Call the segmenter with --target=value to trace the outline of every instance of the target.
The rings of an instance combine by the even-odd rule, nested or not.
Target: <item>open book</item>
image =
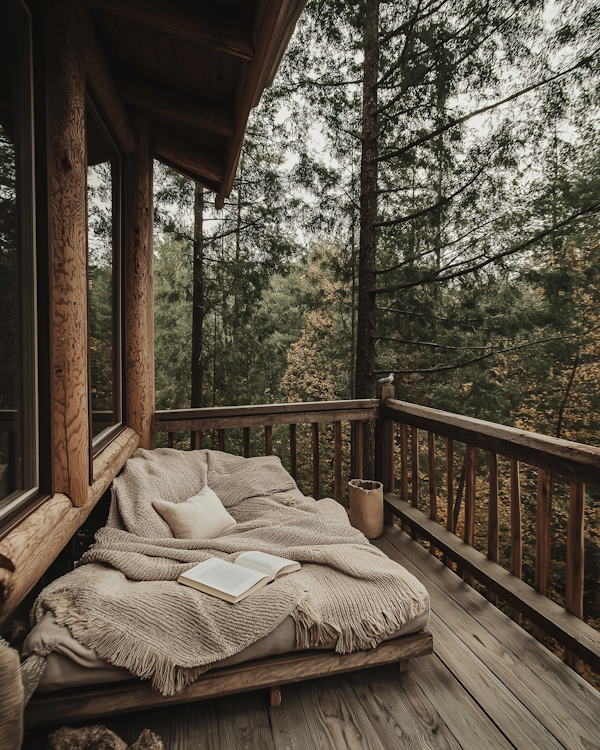
[[[197,565],[179,576],[178,582],[195,588],[203,592],[222,599],[231,603],[236,603],[273,580],[280,575],[299,570],[301,566],[298,562],[272,555],[256,551],[241,553],[233,564],[218,558],[211,558]]]

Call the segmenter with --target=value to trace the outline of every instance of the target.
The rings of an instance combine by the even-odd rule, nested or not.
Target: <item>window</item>
[[[96,455],[121,430],[123,408],[122,404],[121,315],[121,257],[120,184],[121,176],[119,152],[89,97],[86,103],[88,278],[90,399],[92,454]]]
[[[36,349],[35,220],[33,157],[33,135],[31,18],[28,9],[18,0],[3,0],[0,8],[0,161],[0,523],[10,520],[33,497],[37,496],[38,484]]]

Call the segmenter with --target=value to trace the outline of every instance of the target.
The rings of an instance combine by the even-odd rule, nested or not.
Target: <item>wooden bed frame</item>
[[[58,691],[52,694],[35,694],[25,709],[25,726],[31,727],[83,720],[142,709],[195,701],[263,688],[270,688],[270,705],[275,707],[281,704],[280,685],[397,662],[401,671],[406,671],[409,659],[433,653],[432,633],[426,628],[420,632],[399,637],[382,643],[375,649],[342,655],[330,651],[310,650],[275,656],[210,671],[175,695],[164,697],[150,686],[149,682],[131,681]]]

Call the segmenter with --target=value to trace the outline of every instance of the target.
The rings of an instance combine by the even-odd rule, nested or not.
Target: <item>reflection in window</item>
[[[105,438],[110,437],[111,429],[122,422],[121,389],[120,338],[119,320],[120,316],[119,230],[119,155],[113,142],[92,105],[88,100],[86,117],[87,151],[87,201],[88,249],[89,326],[91,426],[94,446],[99,447]]]
[[[31,108],[30,21],[27,11],[18,0],[4,0],[0,5],[0,333],[0,518],[7,519],[36,489],[37,479],[35,421],[35,359],[33,233],[32,116]]]

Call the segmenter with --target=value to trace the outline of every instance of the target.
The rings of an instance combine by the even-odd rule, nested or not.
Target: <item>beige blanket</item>
[[[33,613],[36,622],[46,610],[54,611],[57,623],[68,626],[76,639],[112,664],[149,680],[164,695],[174,694],[203,673],[209,665],[234,654],[273,631],[289,614],[295,619],[298,648],[315,645],[338,637],[337,651],[344,653],[371,648],[428,607],[428,595],[422,585],[409,573],[370,544],[360,532],[350,527],[345,510],[331,499],[317,501],[303,497],[290,475],[279,465],[264,465],[218,451],[137,450],[113,484],[111,510],[107,527],[98,532],[95,543],[76,570],[50,584],[38,597]],[[247,550],[259,550],[301,561],[303,570],[277,579],[235,606],[175,582],[180,573],[204,560],[215,556],[230,560]],[[155,498],[181,503],[208,484],[215,491],[238,524],[214,540],[175,540],[167,524],[151,505]]]

